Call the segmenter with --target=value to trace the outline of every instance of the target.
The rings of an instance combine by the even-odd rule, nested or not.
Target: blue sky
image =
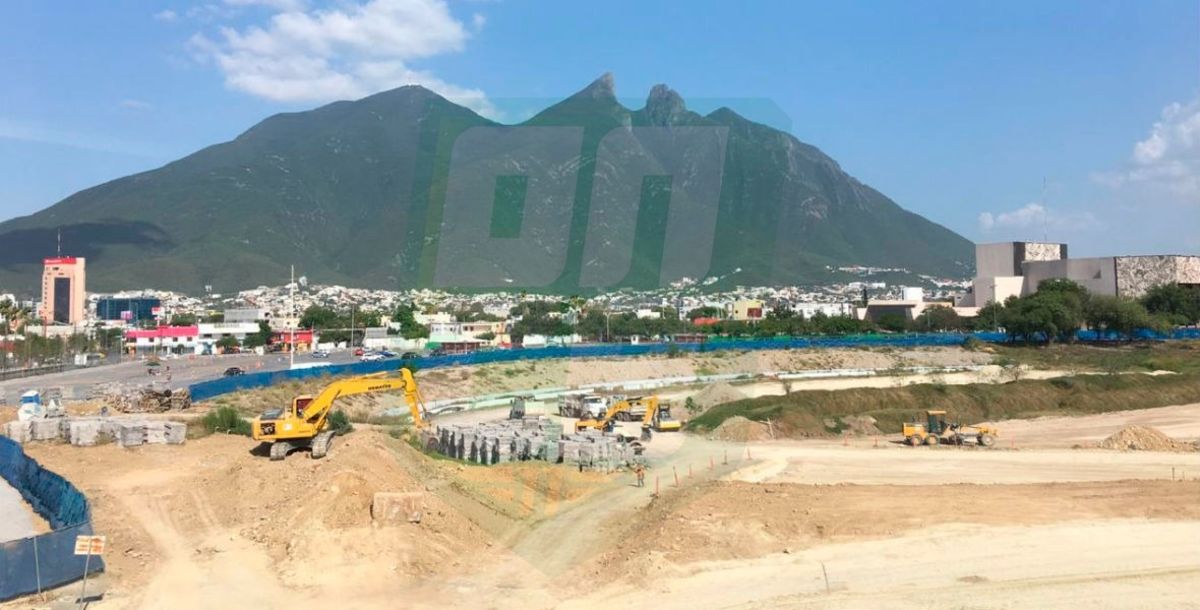
[[[230,139],[273,112],[299,110],[416,81],[502,120],[513,120],[575,91],[606,71],[614,72],[619,95],[637,105],[655,83],[668,83],[702,112],[723,104],[783,128],[830,154],[850,173],[910,209],[976,240],[1043,239],[1069,241],[1074,255],[1200,252],[1200,2],[1175,1],[724,2],[655,3],[615,0],[600,5],[576,2],[389,0],[254,0],[70,2],[21,0],[8,3],[0,29],[0,61],[8,75],[0,104],[0,219],[31,213],[85,187],[164,164],[205,146]]]

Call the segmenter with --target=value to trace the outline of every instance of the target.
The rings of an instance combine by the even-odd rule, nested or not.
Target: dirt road
[[[37,533],[32,509],[21,496],[17,490],[12,487],[2,479],[0,479],[0,543],[27,537]]]
[[[1155,609],[1196,607],[1195,592],[1200,589],[1200,525],[1196,522],[1161,522],[1138,519],[1127,519],[1026,526],[989,527],[984,531],[972,524],[951,524],[887,539],[824,545],[802,551],[778,552],[751,560],[709,561],[680,566],[664,565],[646,585],[609,587],[561,606],[565,608],[620,607],[689,608],[865,608],[902,610],[940,608],[1002,609],[1023,608]]]
[[[1186,405],[1106,413],[1076,417],[1050,417],[1021,420],[1008,420],[994,423],[1000,427],[1005,437],[1019,442],[1022,447],[1053,448],[1073,447],[1077,445],[1092,446],[1125,426],[1136,425],[1153,427],[1178,441],[1192,441],[1200,439],[1200,403]]]

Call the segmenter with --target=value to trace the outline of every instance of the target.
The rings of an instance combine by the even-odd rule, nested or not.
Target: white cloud
[[[469,35],[463,23],[452,16],[444,0],[377,0],[344,5],[332,10],[283,10],[283,5],[297,4],[286,0],[232,0],[232,4],[272,4],[278,11],[264,24],[241,28],[221,27],[216,38],[197,33],[189,44],[199,58],[216,66],[223,74],[228,87],[263,98],[283,102],[321,102],[362,97],[372,93],[409,84],[421,85],[484,114],[497,113],[482,91],[447,83],[427,71],[411,68],[411,61],[463,50]]]
[[[132,110],[144,111],[153,109],[153,105],[145,101],[134,99],[125,99],[120,101],[118,105],[122,108]]]
[[[1005,230],[1067,230],[1090,229],[1099,226],[1099,222],[1092,212],[1061,212],[1036,203],[1029,203],[1015,210],[994,213],[986,212],[979,214],[978,221],[980,230],[986,233]]]
[[[1134,145],[1130,166],[1123,171],[1096,173],[1092,175],[1093,180],[1114,188],[1136,185],[1144,185],[1166,190],[1192,203],[1200,203],[1200,98],[1187,104],[1173,103],[1164,108],[1158,121],[1154,123],[1148,136]]]
[[[169,23],[177,21],[179,16],[175,11],[167,9],[159,12],[153,15],[156,20]]]

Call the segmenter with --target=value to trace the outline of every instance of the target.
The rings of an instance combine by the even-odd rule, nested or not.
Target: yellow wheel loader
[[[274,461],[283,460],[292,450],[305,447],[311,447],[310,458],[317,459],[324,457],[333,443],[334,431],[327,428],[327,419],[336,400],[341,397],[359,394],[397,390],[403,390],[415,427],[419,429],[425,427],[427,413],[417,385],[410,369],[402,368],[398,376],[388,376],[382,373],[339,380],[329,383],[317,396],[303,395],[295,397],[288,407],[268,411],[252,420],[252,438],[257,441],[270,444],[270,459]]]
[[[962,445],[968,441],[974,441],[978,446],[987,447],[994,445],[998,430],[994,427],[983,425],[963,425],[956,423],[947,422],[945,410],[926,410],[924,423],[916,416],[912,422],[904,422],[902,432],[906,443],[914,447],[922,445],[935,446],[942,443]]]

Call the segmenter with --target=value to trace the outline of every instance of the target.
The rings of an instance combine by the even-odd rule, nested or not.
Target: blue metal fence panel
[[[747,350],[881,346],[906,348],[962,345],[970,336],[986,342],[1003,342],[1009,339],[1004,333],[994,332],[972,333],[926,333],[788,337],[745,339],[714,338],[703,343],[596,344],[484,351],[466,354],[418,358],[415,362],[421,370],[459,365],[468,365],[543,359],[625,356],[665,353],[673,349],[685,351]],[[402,361],[392,360],[363,362],[289,370],[255,373],[194,384],[189,387],[193,401],[201,401],[234,391],[264,387],[283,382],[313,378],[325,375],[359,375],[395,370]],[[1200,328],[1185,328],[1174,331],[1169,335],[1139,334],[1140,339],[1173,339],[1200,338]],[[1119,338],[1112,334],[1102,334],[1091,331],[1079,331],[1078,338],[1083,341],[1111,341]]]
[[[87,557],[74,555],[75,536],[92,534],[89,506],[85,496],[67,480],[42,466],[26,455],[20,445],[7,438],[0,437],[0,476],[11,485],[29,502],[36,512],[49,522],[54,531],[37,536],[0,544],[0,601],[66,584],[82,578]],[[87,566],[89,573],[104,570],[104,563],[101,557],[92,557]]]

